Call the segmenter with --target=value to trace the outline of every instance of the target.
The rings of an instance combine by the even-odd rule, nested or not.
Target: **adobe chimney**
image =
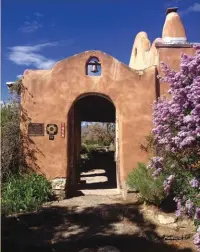
[[[170,7],[172,8],[167,8],[166,12],[166,16],[167,15],[172,12],[175,12],[176,13],[178,9],[178,7]]]

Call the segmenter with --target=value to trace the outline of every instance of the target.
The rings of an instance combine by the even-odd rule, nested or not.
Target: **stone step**
[[[94,195],[99,196],[97,195],[101,196],[100,195],[104,196],[115,195],[120,195],[120,190],[118,189],[92,189],[94,190],[89,189],[85,189],[83,190],[79,190],[85,195]]]

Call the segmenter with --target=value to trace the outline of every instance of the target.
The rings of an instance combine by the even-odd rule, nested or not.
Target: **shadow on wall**
[[[72,106],[69,111],[67,115],[67,128],[66,130],[68,133],[66,137],[67,137],[67,146],[66,150],[67,162],[67,168],[66,172],[67,176],[66,177],[65,190],[65,194],[66,198],[70,198],[75,189],[73,184],[72,181],[72,168],[73,170],[75,160],[74,159],[74,150],[75,146],[74,141],[74,137],[72,137],[74,133],[74,127],[73,129],[74,123],[73,112],[74,107]]]
[[[37,163],[37,156],[38,154],[44,156],[43,152],[40,151],[39,148],[36,147],[35,142],[31,139],[27,133],[27,131],[23,128],[24,129],[20,129],[20,135],[22,151],[22,167],[23,167],[32,171],[34,171],[40,174],[44,175],[41,171],[41,170],[38,164]],[[30,119],[28,116],[27,112],[21,105],[21,123],[23,126],[27,124],[27,123]]]
[[[70,206],[56,207],[50,206],[44,208],[38,212],[21,215],[17,217],[2,217],[2,251],[7,252],[12,252],[16,251],[25,252],[40,252],[55,251],[60,252],[62,251],[77,252],[84,248],[95,248],[108,245],[115,246],[122,252],[130,252],[135,251],[142,252],[146,251],[153,252],[157,251],[168,252],[192,252],[191,248],[180,249],[176,248],[172,245],[168,245],[162,241],[156,231],[156,226],[150,222],[144,220],[143,215],[139,212],[137,204],[103,204],[96,207],[89,207],[81,208],[77,206],[68,207]],[[123,232],[125,227],[127,232]],[[128,228],[132,225],[133,229]]]

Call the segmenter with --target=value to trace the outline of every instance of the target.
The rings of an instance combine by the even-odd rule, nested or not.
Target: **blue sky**
[[[101,50],[113,56],[125,64],[129,63],[130,56],[134,39],[138,32],[142,31],[146,31],[151,41],[158,37],[161,37],[162,29],[165,18],[165,12],[167,7],[177,6],[181,15],[182,20],[185,26],[189,42],[200,42],[200,0],[141,0],[137,1],[131,0],[40,0],[2,0],[2,74],[1,79],[2,85],[1,100],[6,100],[8,96],[7,88],[5,83],[11,81],[15,81],[19,75],[23,74],[25,69],[46,69],[50,68],[58,61],[83,51],[88,50]]]

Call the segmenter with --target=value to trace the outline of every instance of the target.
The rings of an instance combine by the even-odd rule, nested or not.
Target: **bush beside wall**
[[[138,167],[133,170],[133,171],[129,173],[127,181],[128,186],[132,189],[135,189],[139,191],[142,198],[147,202],[152,203],[156,205],[160,205],[163,200],[164,200],[165,196],[163,188],[163,183],[164,179],[163,177],[159,177],[159,179],[155,180],[154,179],[151,174],[151,170],[147,169],[146,165],[142,163],[138,163]]]
[[[50,200],[52,195],[52,187],[50,182],[44,177],[40,175],[36,174],[24,174],[22,175],[12,175],[9,180],[2,185],[2,207],[1,205],[2,210],[2,214],[8,215],[10,214],[23,212],[28,211],[37,210],[44,203]]]

